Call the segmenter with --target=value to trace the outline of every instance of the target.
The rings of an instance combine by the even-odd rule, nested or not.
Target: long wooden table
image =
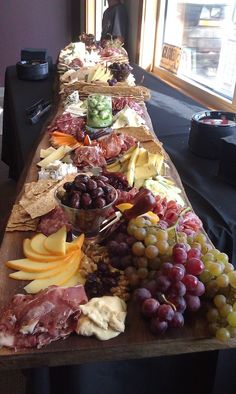
[[[76,335],[71,335],[68,339],[55,342],[46,347],[41,349],[23,350],[16,353],[8,349],[0,349],[0,368],[24,368],[40,366],[50,366],[74,364],[80,364],[99,361],[105,361],[129,359],[134,359],[159,356],[209,351],[219,349],[223,349],[236,347],[236,340],[231,340],[227,343],[221,343],[215,339],[210,337],[208,333],[204,317],[199,314],[195,314],[187,320],[185,326],[179,330],[169,331],[163,336],[159,338],[152,335],[149,331],[145,321],[141,319],[135,305],[129,304],[125,333],[114,339],[104,342],[98,341],[97,339],[80,337]],[[5,265],[5,261],[22,257],[22,242],[25,237],[32,236],[32,233],[14,232],[16,233],[6,233],[3,240],[0,251],[0,306],[5,305],[11,298],[15,294],[22,291],[24,283],[9,279],[8,275],[10,271]],[[20,180],[18,199],[25,182],[37,179],[37,169],[36,164],[39,159],[39,149],[48,147],[48,136],[43,129],[41,141],[34,155],[26,173]]]

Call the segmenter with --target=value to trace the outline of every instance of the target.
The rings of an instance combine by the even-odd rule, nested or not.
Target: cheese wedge
[[[136,167],[135,170],[135,179],[145,179],[152,178],[152,177],[157,175],[157,170],[155,165],[151,164],[146,164],[140,167]]]
[[[63,145],[64,146],[61,146],[45,158],[37,163],[38,166],[44,168],[48,166],[51,163],[56,160],[58,160],[62,159],[65,155],[71,151],[71,148]]]
[[[134,151],[133,151],[129,161],[127,174],[127,178],[129,186],[132,187],[134,182],[135,174],[135,169],[136,161],[138,157],[139,151],[139,147],[138,145]]]
[[[46,149],[41,149],[40,152],[40,158],[43,159],[50,155],[52,153],[56,151],[56,149],[51,146],[52,147],[50,147]]]
[[[146,149],[142,148],[140,148],[138,157],[136,163],[137,168],[138,166],[142,166],[148,162],[148,151]]]

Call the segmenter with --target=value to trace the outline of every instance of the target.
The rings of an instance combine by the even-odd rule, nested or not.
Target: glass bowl
[[[109,210],[114,204],[117,199],[118,194],[115,188],[111,186],[109,187],[114,195],[112,202],[102,208],[93,208],[89,209],[75,208],[65,205],[61,201],[61,199],[66,192],[61,185],[55,192],[55,198],[59,205],[63,210],[67,216],[72,226],[72,233],[76,236],[84,232],[86,238],[96,237],[99,233],[101,226],[104,221],[109,215]]]

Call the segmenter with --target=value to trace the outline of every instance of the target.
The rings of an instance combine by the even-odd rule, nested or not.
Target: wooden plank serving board
[[[187,319],[184,327],[177,330],[169,330],[162,337],[157,337],[151,334],[145,321],[141,318],[136,306],[131,302],[128,307],[128,313],[126,323],[126,329],[124,333],[113,339],[103,342],[93,338],[85,338],[74,334],[65,340],[60,340],[49,345],[39,350],[35,349],[27,349],[16,352],[5,348],[0,350],[0,369],[8,369],[24,368],[42,366],[52,366],[74,364],[78,364],[101,361],[110,361],[126,359],[135,359],[149,357],[207,351],[236,347],[236,340],[232,339],[226,343],[222,343],[215,339],[210,337],[204,317],[200,314],[195,314]],[[0,308],[7,304],[13,295],[23,291],[24,283],[9,278],[10,270],[5,266],[5,262],[10,259],[15,259],[23,257],[22,248],[22,242],[24,238],[33,236],[32,232],[15,232],[11,233],[5,233],[0,250]],[[36,164],[39,160],[39,153],[41,148],[47,148],[49,145],[48,135],[45,128],[42,132],[42,138],[25,175],[20,181],[19,186],[19,191],[16,201],[19,200],[25,182],[33,181],[37,179],[37,168]],[[179,176],[173,164],[167,155],[167,159],[172,177],[183,191],[186,200],[190,206]],[[147,120],[151,128],[151,121],[147,113]]]

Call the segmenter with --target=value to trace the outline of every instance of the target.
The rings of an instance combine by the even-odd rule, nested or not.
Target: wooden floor
[[[14,181],[8,179],[8,167],[0,159],[0,235],[2,239],[3,232],[1,227],[5,221],[5,218],[11,206],[14,201],[15,195],[16,185]],[[21,371],[0,371],[0,394],[24,394],[25,390],[25,380],[24,376]],[[0,134],[0,151],[1,153],[2,141],[2,137]]]

